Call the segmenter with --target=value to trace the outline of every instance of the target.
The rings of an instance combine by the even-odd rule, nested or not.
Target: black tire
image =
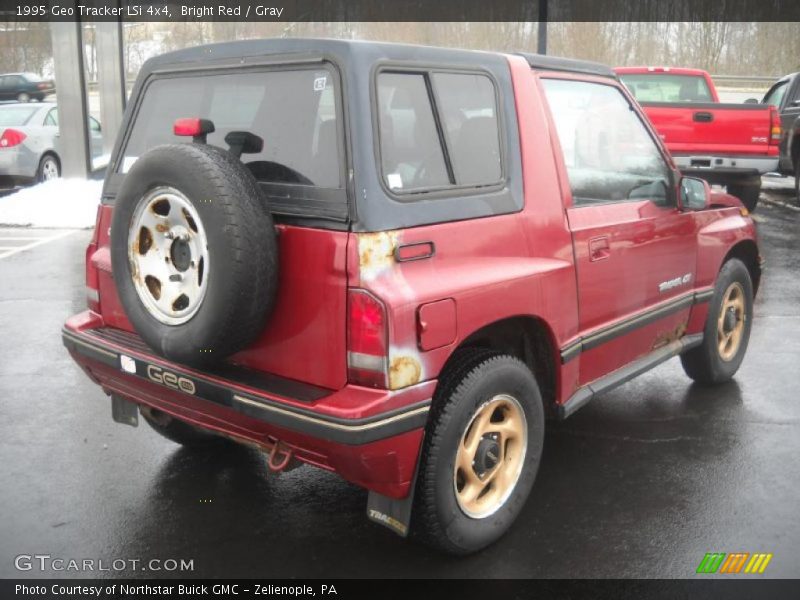
[[[462,555],[474,552],[491,544],[504,534],[519,514],[530,493],[540,461],[544,436],[544,411],[541,395],[533,373],[523,362],[513,357],[478,349],[469,349],[454,356],[441,379],[434,398],[424,443],[415,493],[411,524],[413,535],[422,542],[451,554]],[[475,519],[462,510],[457,498],[454,479],[457,450],[474,415],[485,403],[500,394],[506,394],[516,399],[523,410],[527,424],[527,447],[519,476],[509,495],[493,514]]]
[[[38,183],[61,177],[61,168],[59,158],[52,153],[48,153],[41,157],[37,170],[36,179],[37,183]]]
[[[684,370],[688,376],[698,383],[710,385],[722,383],[731,379],[740,367],[747,349],[753,319],[753,288],[750,274],[744,263],[737,259],[730,259],[724,264],[719,273],[712,298],[710,302],[708,315],[704,331],[703,343],[681,355],[681,362]],[[718,332],[719,319],[725,294],[734,283],[742,287],[744,303],[743,326],[742,335],[734,355],[725,359],[721,354]]]
[[[145,406],[140,406],[140,414],[153,430],[167,439],[183,446],[196,448],[221,445],[229,441],[225,438],[201,429],[179,420],[161,411]]]
[[[31,101],[31,95],[25,92],[22,92],[17,95],[17,101],[21,103],[27,103]]]
[[[759,200],[761,189],[761,182],[760,178],[755,182],[751,182],[739,184],[731,184],[726,186],[728,193],[739,198],[742,203],[749,212],[755,212]]]
[[[202,144],[180,144],[155,147],[138,159],[125,178],[117,196],[111,230],[111,257],[117,291],[126,314],[138,333],[155,352],[174,361],[197,366],[204,366],[217,362],[247,346],[259,335],[274,304],[278,279],[278,248],[273,222],[253,176],[243,164],[225,150]],[[146,307],[135,286],[128,251],[129,229],[139,202],[154,190],[167,185],[183,194],[202,222],[210,264],[204,293],[196,311],[188,321],[178,324],[167,324]]]

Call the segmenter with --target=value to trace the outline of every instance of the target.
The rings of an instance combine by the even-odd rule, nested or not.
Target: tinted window
[[[765,97],[763,101],[764,104],[769,104],[776,107],[779,107],[788,87],[788,82],[782,82],[772,89]]]
[[[21,106],[0,106],[0,127],[19,126],[25,125],[39,109],[37,107]]]
[[[387,186],[396,191],[420,191],[458,186],[492,185],[500,182],[502,171],[497,110],[494,85],[488,77],[479,74],[427,73],[385,73],[378,75],[378,106],[383,177]]]
[[[712,96],[705,80],[702,76],[684,75],[673,75],[661,73],[653,74],[621,74],[620,79],[639,102],[712,102]]]
[[[583,82],[550,79],[543,82],[548,102],[556,127],[573,194],[573,201],[576,206],[597,203],[649,199],[660,205],[673,204],[669,192],[670,170],[644,125],[621,92],[613,86]]]
[[[263,138],[263,151],[257,154],[243,154],[241,159],[261,182],[300,184],[329,188],[341,188],[340,173],[341,160],[338,139],[336,82],[331,72],[323,68],[312,69],[187,76],[157,79],[147,87],[118,169],[124,173],[148,149],[161,144],[191,143],[191,138],[173,136],[173,122],[180,117],[198,117],[212,120],[216,131],[208,136],[208,143],[224,148],[228,147],[223,138],[232,131],[246,131]]]
[[[445,186],[450,184],[424,74],[381,73],[378,78],[378,106],[380,122],[381,156],[383,173],[387,187],[396,190],[404,190]]]
[[[501,177],[500,142],[494,85],[488,77],[482,75],[434,73],[432,77],[435,88],[450,157],[457,185],[473,185],[497,183]]]

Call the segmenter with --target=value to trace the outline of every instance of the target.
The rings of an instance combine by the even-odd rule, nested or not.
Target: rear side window
[[[10,105],[4,106],[0,105],[0,127],[20,126],[28,124],[35,113],[40,109],[35,106],[15,105]]]
[[[396,193],[421,192],[454,188],[492,186],[502,181],[502,166],[495,86],[490,78],[481,74],[431,72],[380,72],[377,79],[377,91],[382,174],[387,187]]]
[[[138,157],[151,148],[162,144],[191,143],[191,138],[175,136],[172,131],[174,120],[185,117],[199,117],[212,120],[216,131],[207,137],[208,143],[226,149],[225,135],[233,131],[247,131],[263,139],[263,150],[256,154],[243,154],[240,158],[260,182],[331,188],[341,188],[341,158],[337,121],[337,100],[336,81],[328,68],[303,69],[209,74],[160,78],[148,84],[117,168],[120,173],[126,173]]]
[[[483,75],[435,73],[432,77],[439,101],[442,118],[456,182],[463,185],[481,184],[497,182],[501,177],[500,147],[494,87],[490,79]]]
[[[639,102],[712,102],[712,96],[706,81],[704,77],[693,75],[673,75],[658,73],[651,74],[620,74],[620,79]]]
[[[379,77],[378,92],[381,138],[381,159],[385,180],[390,189],[397,190],[446,186],[450,183],[424,74],[414,74],[382,73]]]

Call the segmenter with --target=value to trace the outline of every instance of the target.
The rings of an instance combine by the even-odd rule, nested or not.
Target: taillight
[[[27,138],[26,134],[17,130],[9,128],[5,130],[0,138],[0,148],[12,147],[20,144]]]
[[[93,256],[98,248],[98,233],[100,226],[102,207],[98,207],[95,229],[91,240],[86,249],[85,256],[86,291],[88,308],[96,313],[100,313],[99,285],[99,271],[92,260]]]
[[[38,83],[37,85],[37,89],[43,90],[48,88],[49,87],[47,83]]]
[[[348,296],[348,350],[347,355],[348,381],[354,384],[378,388],[388,388],[388,331],[386,309],[383,303],[369,292],[359,289],[350,289]]]
[[[770,145],[779,144],[782,133],[780,121],[780,117],[775,106],[770,106]]]

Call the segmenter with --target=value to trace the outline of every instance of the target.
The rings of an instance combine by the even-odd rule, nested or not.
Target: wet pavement
[[[186,573],[123,571],[118,575],[223,577],[691,577],[706,552],[773,552],[766,577],[800,577],[800,293],[800,212],[764,203],[757,214],[766,264],[748,355],[735,381],[714,389],[691,384],[676,359],[593,402],[564,423],[549,423],[541,469],[531,498],[512,531],[494,546],[475,556],[455,560],[399,538],[364,518],[366,493],[328,473],[306,467],[278,476],[268,475],[262,455],[236,446],[204,453],[185,450],[163,439],[142,423],[136,429],[112,423],[108,398],[75,366],[60,342],[63,319],[85,307],[83,252],[91,233],[83,230],[0,260],[0,577],[77,576],[73,573],[14,570],[15,555],[40,554],[69,559],[193,559],[194,571]],[[113,576],[108,570],[81,576]]]

